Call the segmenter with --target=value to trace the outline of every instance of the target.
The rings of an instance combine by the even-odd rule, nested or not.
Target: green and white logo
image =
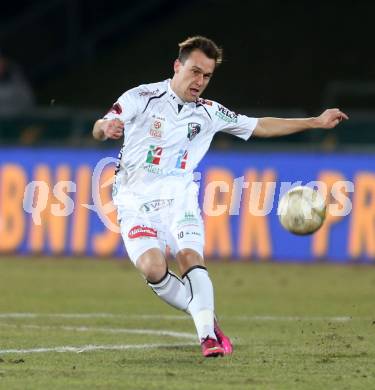
[[[190,211],[186,211],[183,218],[177,221],[177,224],[179,227],[183,225],[196,225],[199,223],[198,219],[194,213]]]
[[[236,113],[227,109],[224,107],[220,105],[219,106],[218,111],[215,112],[216,117],[217,116],[224,121],[228,122],[229,123],[237,123],[238,119],[238,117]]]

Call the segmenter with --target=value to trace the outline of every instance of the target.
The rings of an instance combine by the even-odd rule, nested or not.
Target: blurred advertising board
[[[223,260],[245,261],[260,260],[312,262],[322,260],[334,262],[375,262],[375,154],[327,154],[272,152],[211,152],[202,160],[195,178],[200,187],[200,202],[205,223],[206,256]],[[117,150],[2,148],[0,152],[0,253],[90,256],[126,256],[116,220],[116,212],[111,202],[112,180]],[[326,221],[318,232],[310,236],[295,236],[283,229],[278,221],[277,206],[280,196],[291,187],[299,184],[319,187],[326,195],[328,204]]]

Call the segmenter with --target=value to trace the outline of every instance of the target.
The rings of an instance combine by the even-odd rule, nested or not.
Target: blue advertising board
[[[375,260],[375,155],[345,154],[258,152],[211,152],[206,155],[198,169],[197,180],[200,186],[200,201],[206,229],[206,256],[237,261],[261,260],[313,262],[322,259],[334,262],[364,261],[371,262]],[[122,257],[126,255],[120,234],[110,229],[116,222],[116,213],[110,205],[111,190],[110,179],[113,175],[115,158],[117,154],[115,150],[1,148],[0,153],[0,253],[105,256],[117,256]],[[317,181],[326,186],[328,207],[326,221],[318,232],[309,236],[296,236],[283,229],[278,219],[277,205],[281,195],[292,186],[299,184],[315,185]],[[97,203],[92,190],[94,185],[100,186],[101,204]],[[92,182],[100,163],[100,182]],[[208,187],[211,191],[211,198],[206,201]],[[104,210],[106,220],[101,216]]]

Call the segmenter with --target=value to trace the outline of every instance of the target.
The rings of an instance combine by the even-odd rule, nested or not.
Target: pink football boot
[[[223,356],[225,352],[224,351],[224,350],[218,341],[214,339],[207,336],[206,338],[202,339],[201,345],[202,353],[204,357],[212,357]]]
[[[214,324],[214,331],[216,336],[219,343],[223,349],[225,355],[229,355],[233,353],[233,346],[229,337],[226,336],[220,328],[216,319],[215,317]]]

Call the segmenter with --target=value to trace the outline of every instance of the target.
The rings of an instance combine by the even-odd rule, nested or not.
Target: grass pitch
[[[375,269],[370,266],[355,266],[230,263],[208,262],[215,289],[217,310],[223,329],[234,339],[235,353],[230,357],[207,359],[201,357],[192,321],[185,315],[162,303],[146,286],[142,279],[128,262],[101,260],[34,259],[2,258],[0,262],[0,389],[7,389],[190,389],[375,389],[375,318],[374,307]]]

